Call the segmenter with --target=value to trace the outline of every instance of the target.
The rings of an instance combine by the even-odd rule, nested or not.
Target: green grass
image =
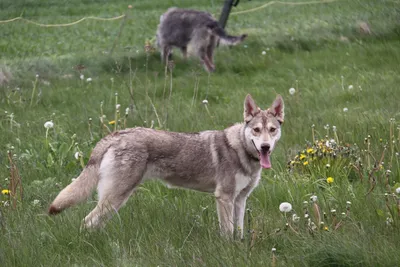
[[[109,52],[117,36],[122,20],[103,22],[89,20],[70,27],[44,28],[19,21],[0,25],[0,70],[10,72],[13,79],[0,87],[0,188],[8,188],[10,173],[7,150],[12,152],[24,185],[24,198],[15,209],[1,206],[0,266],[271,266],[397,266],[399,261],[400,220],[395,197],[390,196],[385,200],[385,193],[391,194],[400,184],[400,141],[398,126],[400,119],[400,50],[400,3],[395,1],[345,0],[327,4],[300,6],[274,5],[256,12],[231,16],[226,29],[233,34],[248,33],[250,38],[235,48],[220,47],[216,53],[216,72],[208,76],[195,58],[185,62],[177,52],[174,57],[175,67],[166,77],[157,52],[145,54],[144,42],[153,38],[161,14],[170,6],[197,8],[219,14],[224,1],[172,1],[85,1],[3,0],[0,4],[0,21],[19,16],[42,23],[66,23],[88,16],[114,17],[129,11],[129,18],[112,56]],[[146,182],[102,231],[92,232],[79,231],[81,220],[95,206],[95,198],[56,217],[46,216],[47,206],[61,189],[81,172],[81,163],[74,158],[74,152],[81,151],[86,162],[94,145],[104,135],[99,120],[102,100],[106,124],[115,117],[116,92],[123,122],[125,108],[130,108],[126,126],[152,126],[169,130],[190,132],[211,129],[222,129],[242,120],[243,97],[249,92],[263,109],[268,107],[279,92],[284,98],[286,116],[281,140],[273,156],[271,170],[263,171],[263,178],[247,202],[251,211],[246,216],[245,239],[229,241],[219,236],[217,216],[213,196],[186,190],[171,190],[157,182]],[[362,183],[354,169],[343,169],[332,163],[330,170],[312,163],[302,171],[288,171],[287,163],[312,140],[312,124],[317,138],[325,138],[324,125],[336,126],[338,138],[342,144],[358,144],[365,172],[373,167],[374,159],[368,167],[368,151],[379,161],[384,144],[388,144],[382,170],[376,171],[377,187],[368,194],[371,184],[366,177]],[[317,195],[320,208],[328,214],[322,219],[330,231],[308,230],[303,201],[309,201],[311,194]],[[334,230],[335,220],[330,211],[336,208],[338,221],[346,210],[346,201],[351,201],[350,214],[339,229]],[[295,210],[287,216],[292,229],[285,227],[285,216],[279,210],[279,203],[289,201]],[[243,10],[263,5],[265,1],[242,1],[233,11]],[[368,22],[372,34],[363,34],[359,29],[359,22]],[[47,141],[44,123],[52,119],[55,126],[49,130]],[[307,206],[313,223],[317,221],[310,202]],[[384,171],[390,169],[389,186],[385,186]],[[301,217],[297,224],[290,219],[294,211]],[[394,118],[394,135],[390,136],[390,118]],[[328,175],[335,178],[334,184],[328,185],[325,180]],[[274,246],[277,250],[275,264],[270,251]],[[369,135],[371,144],[369,149],[363,140]],[[74,68],[80,64],[86,67],[81,73]],[[39,77],[32,101],[32,95],[37,73]],[[291,87],[297,88],[294,95],[288,94]],[[203,98],[209,101],[207,108],[202,104]],[[89,117],[93,121],[89,131]],[[162,125],[158,121],[153,104]],[[0,196],[4,202],[8,196]]]

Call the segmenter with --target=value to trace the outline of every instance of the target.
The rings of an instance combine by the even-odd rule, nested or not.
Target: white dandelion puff
[[[343,112],[348,112],[348,108],[346,106],[344,109],[343,107]]]
[[[90,77],[86,79],[87,82],[91,82],[92,81],[92,77],[91,79]]]
[[[80,76],[81,81],[82,80],[84,80],[84,75],[82,73]]]
[[[290,95],[294,95],[296,91],[295,88],[290,88],[289,91]]]
[[[395,188],[397,189],[395,190],[397,194],[400,194],[400,187],[397,187],[399,188]]]
[[[348,88],[350,90],[354,89],[353,88],[353,85],[349,85]]]
[[[266,51],[262,51],[262,55],[266,55]]]
[[[129,108],[126,108],[125,111],[125,115],[128,115],[129,113]]]
[[[208,100],[206,99],[205,98],[202,102],[202,104],[207,105],[208,104]]]
[[[122,105],[118,104],[116,106],[116,110],[119,110],[121,106]]]
[[[32,201],[34,202],[32,202],[34,206],[36,206],[40,205],[40,200],[36,199],[34,200]]]
[[[44,127],[47,129],[53,128],[54,127],[54,123],[52,121],[48,121],[44,123]]]
[[[315,195],[312,195],[310,198],[310,199],[312,202],[316,202],[318,199],[319,198]]]
[[[280,204],[279,209],[282,212],[286,213],[291,211],[292,210],[292,206],[291,204],[287,202],[284,202]]]
[[[81,157],[81,153],[80,152],[76,152],[74,155],[74,156],[77,160]]]

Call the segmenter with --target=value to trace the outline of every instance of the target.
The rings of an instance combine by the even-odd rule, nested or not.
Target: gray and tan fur
[[[162,131],[145,128],[135,128],[123,130],[113,133],[104,138],[97,144],[92,153],[88,163],[78,178],[60,192],[49,208],[49,214],[56,214],[67,208],[87,199],[97,186],[99,200],[97,205],[84,220],[84,227],[93,228],[102,226],[107,218],[122,207],[137,186],[146,179],[158,178],[171,185],[215,194],[221,230],[229,235],[233,234],[234,225],[243,230],[243,224],[246,201],[249,195],[258,184],[262,168],[271,168],[270,155],[281,135],[281,127],[284,117],[284,106],[282,98],[278,95],[270,108],[262,111],[255,103],[251,96],[247,95],[244,104],[244,123],[238,123],[222,131],[205,131],[197,133],[182,133]]]
[[[157,44],[160,49],[163,62],[166,62],[172,52],[172,47],[178,47],[186,59],[189,46],[200,59],[207,71],[211,72],[215,70],[215,66],[213,62],[213,56],[214,50],[218,42],[228,45],[235,45],[243,41],[247,37],[246,33],[240,36],[234,36],[228,35],[210,13],[201,11],[175,8],[170,8],[160,18],[160,23],[158,27],[156,36],[157,40]]]

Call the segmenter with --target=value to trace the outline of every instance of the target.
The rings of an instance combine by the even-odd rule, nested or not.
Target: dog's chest
[[[251,191],[257,184],[259,177],[252,177],[241,174],[236,174],[235,177],[235,191],[236,195],[243,191],[245,189]]]

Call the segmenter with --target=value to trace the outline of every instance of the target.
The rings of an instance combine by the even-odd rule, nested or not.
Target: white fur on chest
[[[236,174],[235,177],[235,195],[238,195],[242,190],[246,188],[253,183],[253,179],[251,177],[240,174]]]

